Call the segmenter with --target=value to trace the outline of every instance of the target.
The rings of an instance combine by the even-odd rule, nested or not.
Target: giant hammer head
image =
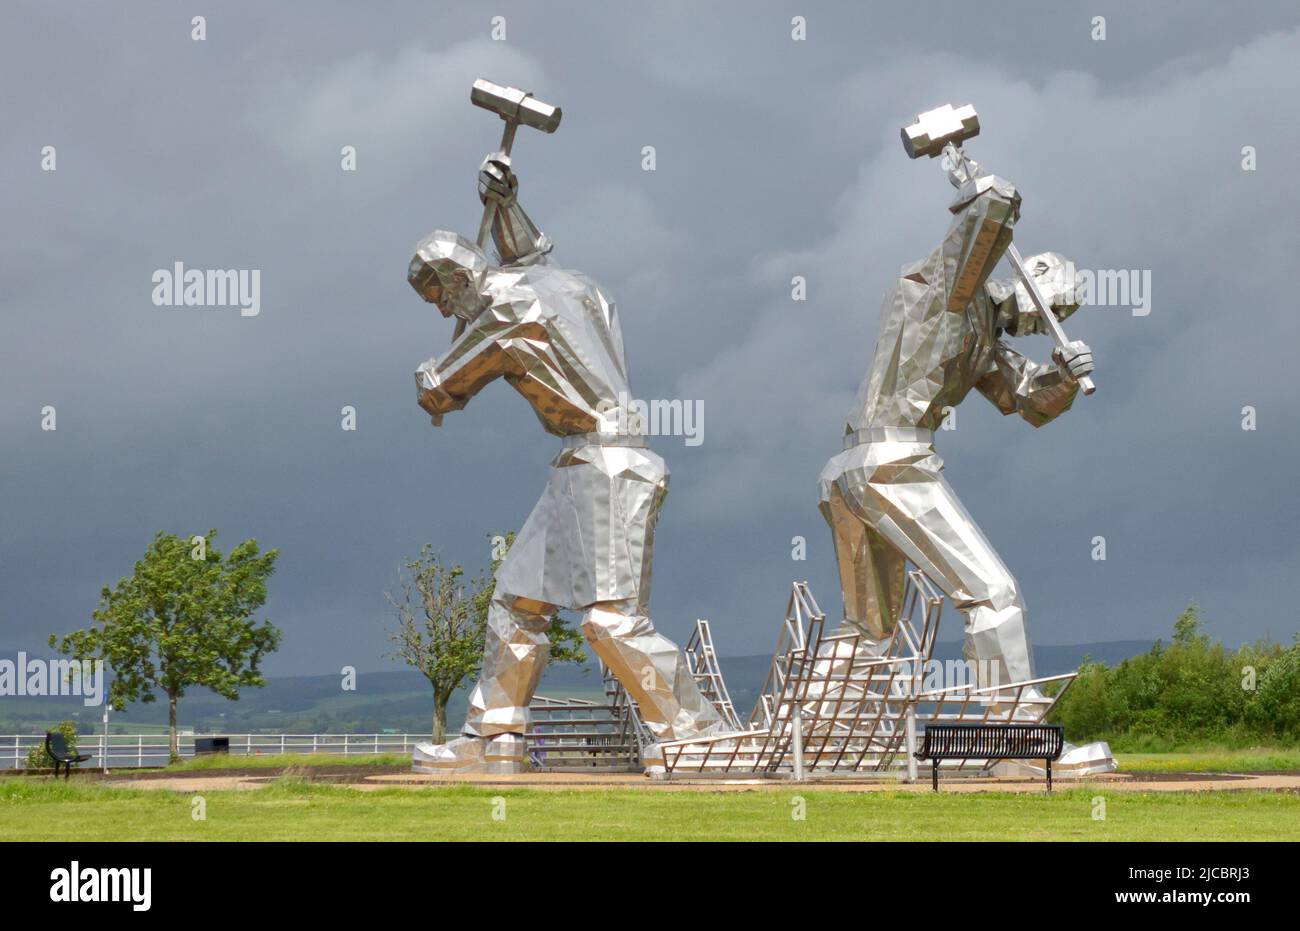
[[[914,123],[901,129],[902,143],[909,157],[914,159],[924,155],[933,158],[942,154],[945,147],[950,143],[958,147],[966,140],[979,134],[980,129],[978,115],[972,105],[955,108],[948,104],[920,114]]]

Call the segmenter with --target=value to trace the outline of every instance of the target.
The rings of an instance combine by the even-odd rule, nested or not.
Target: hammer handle
[[[484,209],[476,242],[481,249],[485,248],[489,233],[496,214],[497,205],[495,201],[489,198],[484,205]],[[508,156],[511,152],[518,125],[517,121],[506,119],[499,151]],[[467,326],[464,318],[458,318],[453,337],[453,342],[461,336]]]
[[[1029,272],[1016,246],[1013,242],[1008,246],[1007,253],[1015,270],[1035,304],[1058,348],[1063,351],[1067,348],[1069,341],[1059,321],[1052,312],[1049,305],[1033,277]],[[1077,379],[1081,389],[1085,395],[1092,395],[1097,388],[1089,375]]]

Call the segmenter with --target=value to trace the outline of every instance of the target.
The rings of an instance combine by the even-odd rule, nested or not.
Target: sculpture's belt
[[[587,446],[630,447],[642,448],[647,446],[646,437],[639,435],[633,435],[602,433],[584,433],[563,436],[563,448],[572,449]]]
[[[869,443],[886,442],[921,443],[933,444],[933,430],[909,427],[870,427],[848,433],[844,436],[843,449],[847,450],[857,446]]]

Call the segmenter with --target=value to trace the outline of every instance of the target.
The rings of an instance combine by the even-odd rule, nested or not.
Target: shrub
[[[48,753],[43,740],[41,743],[29,751],[26,762],[26,769],[52,769],[56,763]],[[51,730],[62,734],[66,739],[70,753],[76,754],[78,733],[76,722],[65,720]]]
[[[1269,640],[1230,651],[1204,633],[1196,604],[1189,605],[1176,620],[1170,643],[1157,642],[1149,652],[1127,659],[1114,667],[1085,662],[1075,680],[1054,709],[1050,719],[1063,725],[1071,741],[1105,739],[1129,747],[1150,748],[1200,742],[1237,744],[1281,740],[1285,742],[1300,740],[1300,639],[1287,651]],[[1244,669],[1254,669],[1256,689],[1247,688]]]
[[[1281,739],[1300,741],[1300,634],[1291,647],[1282,652],[1259,673],[1255,701],[1250,709],[1252,722]]]

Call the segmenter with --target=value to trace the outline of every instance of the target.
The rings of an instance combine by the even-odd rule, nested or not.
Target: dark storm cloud
[[[275,672],[381,666],[385,589],[400,561],[427,540],[474,566],[487,560],[486,533],[520,525],[540,490],[555,445],[509,388],[497,384],[435,431],[415,405],[411,371],[450,339],[449,327],[403,281],[412,244],[433,226],[475,229],[474,169],[499,136],[499,122],[464,99],[474,76],[527,86],[566,108],[556,136],[521,132],[515,156],[527,207],[557,242],[556,257],[600,278],[619,301],[635,390],[642,396],[703,399],[706,443],[657,442],[675,475],[660,529],[654,608],[661,627],[680,637],[696,615],[712,616],[724,654],[768,651],[790,578],[809,578],[829,613],[839,607],[828,536],[816,511],[814,483],[872,351],[880,300],[898,266],[929,251],[945,229],[948,188],[934,162],[908,162],[896,140],[899,124],[941,101],[976,103],[985,126],[971,153],[1023,191],[1022,250],[1057,249],[1084,267],[1151,269],[1154,295],[1149,317],[1107,307],[1082,310],[1067,328],[1097,349],[1099,393],[1041,432],[1000,417],[975,396],[941,443],[950,479],[1024,585],[1035,639],[1045,644],[1161,635],[1187,598],[1200,599],[1216,633],[1232,641],[1296,630],[1288,598],[1297,569],[1295,314],[1289,288],[1300,196],[1289,169],[1300,120],[1294,7],[1158,4],[1108,12],[1106,42],[1089,39],[1091,14],[1021,3],[975,19],[964,4],[869,12],[855,4],[449,6],[386,4],[221,5],[208,11],[208,40],[190,41],[190,13],[162,3],[104,10],[43,4],[9,8],[3,40],[3,319],[0,648],[19,649],[85,623],[101,585],[126,574],[156,528],[188,533],[218,526],[227,545],[249,535],[284,551],[268,612],[288,633]],[[154,307],[149,275],[178,260],[193,268],[260,268],[263,311]],[[57,146],[58,172],[39,171],[41,146]],[[1238,429],[1243,405],[1259,408],[1259,431]],[[358,172],[339,171],[341,146],[357,147]],[[808,302],[788,300],[794,274],[808,278]],[[1241,146],[1258,148],[1259,171],[1240,171]],[[57,406],[58,432],[39,430],[39,410]],[[808,17],[808,41],[789,41],[794,14]],[[357,407],[358,431],[339,430],[341,406]],[[808,561],[790,561],[793,536],[808,537]],[[490,40],[492,14],[506,16],[507,42]],[[1107,537],[1107,562],[1089,559],[1089,540]],[[657,171],[639,169],[645,145],[656,147]]]

